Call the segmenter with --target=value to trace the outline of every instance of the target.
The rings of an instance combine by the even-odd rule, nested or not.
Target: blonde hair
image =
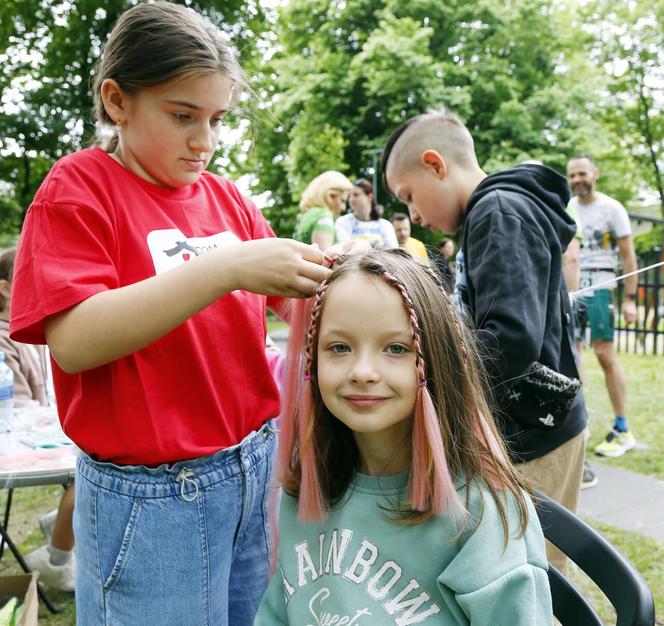
[[[344,175],[338,171],[330,170],[319,175],[310,182],[304,191],[299,205],[302,212],[315,207],[328,207],[328,201],[330,192],[335,191],[342,193],[351,190],[353,186],[350,180]]]

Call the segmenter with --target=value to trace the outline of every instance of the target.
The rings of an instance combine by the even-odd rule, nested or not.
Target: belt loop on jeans
[[[183,500],[191,502],[197,499],[199,492],[199,487],[197,482],[193,479],[196,475],[195,470],[188,468],[183,468],[176,478],[176,482],[180,483],[180,494]],[[189,496],[185,493],[185,486],[187,482],[191,483],[194,487],[195,490],[193,495]]]

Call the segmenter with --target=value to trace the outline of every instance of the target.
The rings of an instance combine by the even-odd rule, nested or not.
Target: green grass
[[[622,457],[602,460],[612,465],[664,480],[664,357],[619,353],[619,359],[624,371],[626,380],[626,409],[629,427],[640,445]],[[581,352],[584,371],[584,391],[591,420],[587,456],[591,458],[596,445],[601,442],[613,424],[614,417],[604,380],[603,372],[592,350],[586,348]]]
[[[20,551],[24,554],[42,545],[45,541],[38,524],[39,517],[45,513],[57,507],[63,492],[62,488],[57,486],[22,488],[14,491],[11,515],[9,523],[10,536],[18,545]],[[53,615],[48,611],[42,602],[39,603],[39,623],[51,626],[73,626],[76,622],[74,596],[70,593],[53,591],[45,587],[49,598],[57,608],[62,609],[61,613]],[[6,547],[0,565],[0,575],[23,573],[21,568]],[[3,491],[2,510],[4,514],[5,493]]]
[[[647,445],[649,449],[637,449],[618,459],[606,459],[605,462],[664,480],[664,386],[661,382],[664,358],[620,353],[620,359],[626,374],[628,390],[628,414],[630,426],[640,443]],[[607,525],[586,520],[620,550],[639,570],[653,590],[656,606],[664,614],[664,544],[632,532],[623,531]],[[37,547],[44,542],[37,521],[41,515],[56,507],[63,491],[58,487],[36,487],[15,490],[10,530],[23,554]],[[592,418],[590,449],[599,442],[612,423],[612,413],[601,370],[593,353],[585,349],[583,354],[585,373],[585,391],[587,404]],[[49,592],[49,596],[63,612],[52,616],[40,603],[40,624],[51,626],[71,626],[75,624],[75,607],[72,594]],[[616,623],[612,607],[593,583],[577,570],[570,577],[591,602],[606,623]],[[12,555],[6,552],[0,563],[0,575],[21,572]],[[268,329],[286,326],[276,318],[268,319]]]
[[[648,583],[653,593],[658,618],[664,611],[664,544],[636,533],[618,529],[612,526],[585,519],[584,521],[597,530],[623,554],[628,558]],[[581,570],[572,566],[570,576],[571,581],[582,593],[606,624],[615,624],[615,612],[608,600],[599,589]],[[657,620],[657,624],[664,623]]]

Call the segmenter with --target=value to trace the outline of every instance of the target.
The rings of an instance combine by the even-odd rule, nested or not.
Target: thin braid
[[[442,282],[440,275],[427,264],[422,263],[421,266],[437,285],[443,293],[447,296],[447,292]]]
[[[312,370],[313,356],[313,352],[321,314],[323,298],[329,286],[329,282],[325,279],[321,284],[314,298],[314,302],[311,310],[310,319],[306,332],[305,345],[305,352],[304,375],[306,380],[310,380],[313,376]]]
[[[409,491],[409,497],[412,508],[417,511],[425,511],[429,510],[438,515],[447,513],[460,522],[465,518],[466,511],[455,489],[447,461],[439,418],[427,386],[425,363],[421,338],[421,329],[414,304],[404,284],[389,272],[382,270],[380,274],[387,283],[399,291],[410,318],[416,355],[416,367],[419,379],[419,387],[416,399],[413,427],[413,453]]]
[[[407,309],[410,318],[413,334],[413,340],[415,345],[416,355],[416,366],[418,374],[420,387],[426,385],[426,372],[424,362],[424,357],[421,344],[421,331],[418,318],[411,298],[402,282],[386,271],[382,271],[382,276],[387,283],[398,290]]]

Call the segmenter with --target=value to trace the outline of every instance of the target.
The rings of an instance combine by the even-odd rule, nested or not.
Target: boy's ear
[[[438,151],[431,149],[427,149],[421,155],[420,160],[423,167],[431,169],[441,180],[446,177],[447,165],[443,157]]]
[[[115,79],[107,79],[102,82],[100,90],[102,101],[109,116],[115,123],[119,123],[123,122],[126,115],[127,101],[127,96]]]

